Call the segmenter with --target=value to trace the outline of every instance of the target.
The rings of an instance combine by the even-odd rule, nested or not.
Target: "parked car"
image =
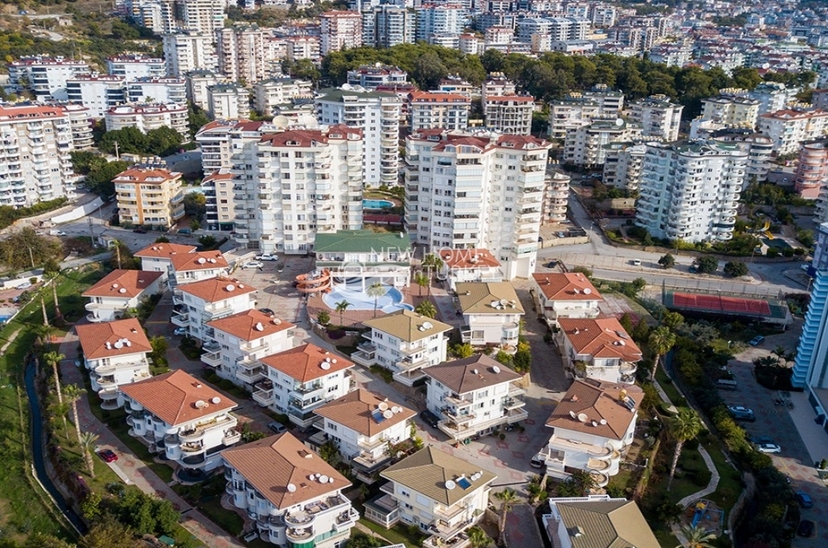
[[[262,262],[255,261],[251,261],[246,263],[241,267],[244,269],[256,268],[260,268],[264,267]]]
[[[755,421],[755,415],[752,409],[747,408],[743,406],[728,406],[728,409],[732,417],[736,420],[740,420],[752,422]]]
[[[639,259],[635,259],[631,261],[634,266],[640,266],[642,265],[642,261]]]
[[[530,466],[534,468],[543,468],[545,464],[545,459],[541,453],[536,453],[530,461]]]
[[[278,257],[274,255],[270,254],[263,254],[255,256],[255,259],[259,261],[274,261],[278,260]]]
[[[188,235],[192,233],[192,230],[189,228],[183,228],[178,230],[178,233],[184,235]]]
[[[118,460],[117,454],[113,451],[109,449],[100,450],[97,454],[103,460],[108,463],[114,462]]]
[[[283,433],[287,431],[287,429],[285,425],[279,422],[273,421],[275,422],[271,422],[267,425],[269,429],[278,434],[279,434]]]
[[[758,335],[749,341],[749,345],[755,347],[760,345],[764,342],[765,338],[764,336]]]
[[[135,233],[141,234],[145,234],[148,232],[147,229],[141,228],[143,227],[140,227],[133,229],[134,234]]]
[[[763,453],[781,453],[781,448],[778,444],[772,443],[757,444],[757,450]]]
[[[799,504],[803,508],[812,508],[814,505],[812,498],[806,492],[802,491],[795,492],[795,496]]]
[[[64,237],[68,235],[65,231],[59,230],[54,230],[56,231],[51,231],[50,234],[56,236],[60,237]]]
[[[259,311],[263,313],[268,315],[275,316],[275,312],[272,309],[268,308],[260,308]]]
[[[24,290],[29,288],[33,285],[29,282],[27,281],[15,286],[15,289],[20,290]]]
[[[438,428],[439,418],[434,413],[427,409],[422,411],[419,416],[422,420],[432,428]]]
[[[810,520],[802,520],[799,525],[797,529],[797,534],[802,537],[809,537],[813,536],[815,528],[814,522]]]
[[[185,336],[189,333],[188,329],[183,327],[179,327],[174,330],[174,335],[179,336]]]

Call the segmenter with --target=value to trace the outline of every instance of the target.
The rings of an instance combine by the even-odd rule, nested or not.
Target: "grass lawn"
[[[360,518],[359,523],[375,532],[377,535],[394,544],[402,544],[409,548],[418,548],[422,543],[425,537],[421,535],[414,537],[410,536],[406,527],[398,524],[389,530],[364,518]]]
[[[212,521],[227,532],[234,536],[238,536],[242,531],[244,526],[244,519],[235,512],[224,509],[221,505],[220,496],[216,496],[206,501],[199,502],[197,506],[200,511]]]
[[[664,371],[663,367],[659,367],[656,373],[656,379],[663,390],[674,405],[682,399],[682,397],[671,380]]]
[[[669,548],[681,545],[678,540],[670,531],[664,530],[658,530],[654,530],[654,533],[659,543],[662,547]]]

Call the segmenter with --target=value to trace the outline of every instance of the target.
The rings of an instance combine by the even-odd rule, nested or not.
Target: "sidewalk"
[[[243,545],[210,521],[186,502],[137,457],[102,423],[92,414],[88,400],[82,397],[78,402],[78,412],[82,429],[98,434],[100,446],[114,449],[119,454],[118,466],[125,476],[135,485],[145,493],[169,500],[182,515],[181,525],[207,546],[211,548],[242,548]],[[60,364],[63,383],[84,386],[83,369],[74,365],[78,342],[76,331],[71,329],[61,343],[59,352],[67,356]]]

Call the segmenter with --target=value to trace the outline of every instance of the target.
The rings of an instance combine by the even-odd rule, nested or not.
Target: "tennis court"
[[[790,323],[792,319],[786,302],[781,299],[766,297],[751,298],[722,294],[679,292],[664,288],[663,293],[663,305],[669,309],[684,311],[692,311],[706,313],[711,313],[758,318],[771,323]]]

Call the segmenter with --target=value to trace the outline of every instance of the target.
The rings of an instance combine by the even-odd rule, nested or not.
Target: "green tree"
[[[377,311],[378,299],[386,294],[387,291],[384,285],[380,282],[375,282],[368,287],[367,292],[368,296],[374,299],[374,317],[376,317]]]
[[[712,548],[716,545],[710,542],[719,537],[713,532],[699,525],[695,526],[689,525],[681,528],[682,533],[687,541],[687,545],[679,545],[675,548],[684,548],[684,546],[688,548]]]
[[[434,275],[442,269],[444,265],[444,263],[440,257],[435,254],[429,254],[424,257],[422,262],[422,266],[427,269],[428,277],[433,280]],[[429,283],[428,288],[428,295],[430,295],[431,283]]]
[[[97,491],[90,491],[81,504],[81,509],[83,517],[91,523],[99,521],[103,514],[102,502],[103,502],[102,496]]]
[[[619,320],[619,322],[624,329],[627,333],[631,333],[634,329],[634,325],[631,317],[629,313],[624,313]]]
[[[459,359],[467,358],[474,354],[474,349],[470,343],[464,343],[452,346],[452,354]]]
[[[65,359],[65,355],[55,351],[45,352],[43,359],[52,369],[56,393],[59,403],[63,403],[63,394],[61,388],[59,372],[59,365],[62,360]]]
[[[153,508],[153,512],[156,522],[156,533],[161,533],[170,535],[174,533],[180,518],[180,514],[169,500],[161,499],[152,499]]]
[[[64,389],[64,394],[72,412],[73,422],[75,427],[78,443],[81,444],[82,434],[77,405],[77,403],[83,396],[86,392],[86,390],[74,384],[68,384]]]
[[[670,470],[667,489],[669,490],[671,485],[684,443],[695,438],[701,432],[703,425],[698,415],[693,409],[687,408],[682,408],[668,423],[668,431],[670,435],[676,443]]]
[[[328,440],[319,447],[319,456],[331,466],[335,467],[342,462],[341,454],[337,445],[333,440]]]
[[[715,257],[709,256],[704,256],[699,258],[695,261],[698,272],[707,274],[711,274],[715,272],[718,268],[718,261]]]
[[[518,349],[513,358],[513,366],[516,372],[521,373],[527,373],[531,369],[532,359],[531,353],[529,349]]]
[[[422,296],[422,288],[429,287],[429,277],[425,275],[421,270],[415,274],[413,281],[420,287],[419,291],[419,295]]]
[[[668,269],[673,268],[675,264],[675,259],[673,255],[669,253],[667,253],[658,260],[658,264],[662,266],[663,268]]]
[[[213,236],[209,234],[204,234],[198,238],[199,245],[201,246],[204,251],[216,250],[219,246],[219,241]],[[195,229],[191,225],[191,229]]]
[[[530,504],[533,504],[539,500],[546,493],[545,484],[545,477],[534,473],[527,484],[527,492]]]
[[[206,196],[202,193],[193,191],[186,194],[183,199],[185,214],[198,220],[202,220],[206,213]]]
[[[166,354],[169,348],[169,343],[165,337],[161,335],[150,338],[150,343],[152,350],[150,355],[157,366],[166,366],[167,363]]]
[[[492,540],[480,526],[475,526],[466,531],[471,548],[488,548],[492,545]],[[494,50],[486,50],[490,52]]]
[[[725,264],[724,269],[724,273],[728,276],[734,278],[742,277],[747,275],[749,271],[747,266],[744,262],[740,261],[730,261]]]
[[[317,313],[317,321],[320,325],[325,326],[329,325],[330,321],[330,314],[325,310],[319,310]]]
[[[351,306],[351,303],[343,299],[343,300],[335,304],[335,310],[339,313],[340,317],[340,326],[344,325],[344,320],[343,316],[345,311]]]
[[[165,156],[176,153],[183,142],[183,138],[181,134],[173,128],[167,126],[163,126],[158,128],[148,131],[146,135],[146,153],[153,154],[159,156]]]
[[[379,548],[385,544],[376,537],[372,537],[360,531],[355,530],[347,542],[347,548]]]
[[[501,507],[499,523],[499,533],[498,544],[504,547],[506,542],[505,531],[507,517],[513,506],[518,500],[516,492],[511,488],[507,488],[494,494],[495,498],[501,501]]]
[[[115,154],[117,149],[118,153],[145,154],[148,149],[148,137],[137,128],[132,126],[128,126],[123,129],[108,131],[103,135],[99,145],[99,149],[109,154]]]
[[[664,311],[661,322],[663,325],[674,331],[680,327],[684,322],[684,318],[679,312],[671,311]]]
[[[60,309],[57,289],[58,279],[60,275],[60,265],[54,258],[50,258],[43,264],[43,276],[48,281],[52,288],[53,298],[55,309],[55,323],[58,325],[63,323],[63,317]]]
[[[676,342],[676,335],[668,328],[664,326],[660,326],[651,332],[647,340],[648,345],[650,350],[653,354],[653,365],[651,373],[651,379],[655,379],[657,370],[661,357],[672,349]]]
[[[198,131],[210,121],[203,109],[190,103],[188,107],[188,127],[191,138],[194,138]]]
[[[51,237],[38,235],[32,227],[26,227],[11,232],[4,236],[0,243],[0,259],[9,269],[18,270],[33,268],[44,263],[50,259],[57,260],[61,258],[63,247],[58,239]]]
[[[508,367],[512,367],[513,363],[513,356],[510,354],[501,350],[496,354],[495,359],[498,362]]]
[[[94,460],[92,456],[95,451],[96,444],[99,436],[91,432],[87,431],[81,434],[80,441],[80,445],[88,472],[91,478],[95,479]]]
[[[631,283],[633,290],[637,293],[639,292],[646,287],[647,284],[645,279],[641,278],[635,278]]]
[[[415,312],[423,316],[430,318],[435,318],[437,314],[437,310],[434,304],[431,301],[425,300],[419,303],[415,309]]]

